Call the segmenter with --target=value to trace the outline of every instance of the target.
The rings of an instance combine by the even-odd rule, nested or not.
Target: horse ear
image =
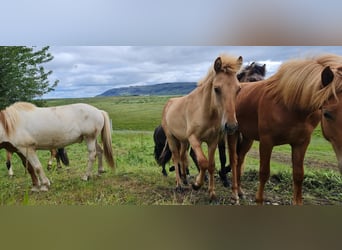
[[[238,56],[240,57],[237,59],[238,66],[239,64],[240,66],[243,64],[243,60],[242,56]]]
[[[216,72],[220,72],[221,71],[222,63],[221,57],[219,57],[215,60],[214,64],[214,68]]]
[[[325,88],[328,85],[333,81],[334,78],[334,74],[328,65],[322,72],[321,77],[322,83]]]

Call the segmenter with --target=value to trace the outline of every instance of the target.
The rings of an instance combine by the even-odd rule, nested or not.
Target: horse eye
[[[214,90],[216,94],[220,94],[221,92],[221,88],[219,87],[214,87]]]
[[[328,120],[334,120],[334,117],[331,112],[327,111],[323,111],[323,116]]]

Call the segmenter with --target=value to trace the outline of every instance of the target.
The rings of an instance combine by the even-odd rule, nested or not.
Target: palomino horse
[[[181,167],[182,178],[186,178],[185,172],[188,165],[187,160],[187,152],[189,145],[193,148],[198,160],[200,171],[193,186],[194,190],[200,188],[203,184],[206,169],[209,173],[209,195],[210,199],[215,199],[214,180],[214,172],[215,168],[214,155],[220,136],[226,131],[232,134],[238,127],[235,115],[235,101],[236,95],[240,88],[236,75],[242,64],[242,57],[236,58],[225,55],[222,55],[215,60],[213,67],[210,68],[206,77],[200,81],[196,89],[187,95],[176,98],[171,98],[166,104],[163,111],[162,126],[165,132],[172,155],[173,162],[176,169],[176,178],[177,188],[181,188],[181,180],[179,172],[179,167]],[[206,142],[208,146],[208,160],[205,156],[201,146],[202,142]]]
[[[167,172],[165,166],[170,160],[172,155],[168,145],[165,145],[166,141],[166,137],[165,133],[160,125],[154,129],[153,137],[155,145],[154,150],[154,154],[156,162],[162,167],[162,174],[167,177]],[[261,65],[255,62],[253,62],[244,67],[237,75],[238,81],[253,82],[263,80],[265,76],[266,72],[266,64]],[[225,187],[229,187],[229,182],[227,178],[227,174],[230,170],[230,166],[226,167],[226,138],[223,136],[218,145],[221,168],[218,173],[222,182]],[[190,151],[190,155],[196,166],[199,171],[199,168],[196,156],[194,152],[191,147]],[[169,171],[173,170],[174,167],[171,167]],[[165,148],[163,152],[164,146]]]
[[[239,196],[244,195],[241,186],[241,176],[244,159],[254,140],[259,140],[260,166],[258,190],[256,196],[256,202],[261,205],[264,200],[264,186],[270,175],[270,160],[273,147],[277,145],[289,144],[292,150],[293,192],[293,204],[302,204],[302,185],[304,176],[303,159],[313,131],[320,121],[320,108],[330,95],[335,93],[337,85],[341,80],[341,76],[335,70],[342,65],[341,57],[333,55],[324,55],[317,58],[293,60],[282,64],[278,72],[268,79],[251,84],[243,84],[236,101],[236,114],[239,125],[239,131],[233,135],[228,135],[229,154],[232,171],[232,198],[238,202]],[[243,136],[237,151],[237,142],[240,132]]]
[[[99,166],[99,172],[102,172],[102,156],[103,150],[97,142],[97,137],[101,133],[102,142],[104,147],[104,154],[107,162],[110,167],[114,167],[114,162],[112,148],[110,121],[107,113],[90,105],[80,103],[62,106],[45,108],[39,108],[30,103],[18,102],[8,107],[0,112],[0,145],[5,148],[12,147],[11,152],[16,152],[27,160],[29,168],[33,184],[33,191],[39,190],[47,191],[50,185],[50,181],[46,176],[36,153],[36,150],[46,150],[63,147],[78,142],[85,141],[88,149],[88,166],[84,178],[86,180],[91,176],[92,168],[96,156],[98,156]],[[31,167],[34,171],[30,171]]]
[[[69,160],[65,149],[63,148],[56,149],[54,149],[50,150],[50,157],[48,161],[47,169],[50,170],[51,170],[52,166],[52,162],[55,157],[57,163],[57,167],[59,170],[62,166],[61,165],[61,161],[66,166],[70,165],[69,164]],[[12,166],[11,161],[13,153],[14,152],[6,151],[6,166],[8,170],[8,173],[10,177],[14,175]]]

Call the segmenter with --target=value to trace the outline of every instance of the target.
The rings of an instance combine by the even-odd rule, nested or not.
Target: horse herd
[[[256,196],[257,205],[264,202],[264,186],[270,175],[270,159],[273,147],[277,145],[290,144],[292,153],[293,191],[293,204],[302,205],[302,185],[304,177],[303,161],[313,131],[321,121],[323,135],[332,145],[336,155],[340,171],[342,174],[342,119],[339,115],[342,111],[342,105],[339,101],[342,96],[342,56],[327,54],[310,58],[295,59],[284,62],[273,76],[265,79],[265,66],[253,63],[240,71],[243,61],[242,57],[219,55],[209,69],[207,74],[193,91],[187,95],[169,99],[163,109],[161,125],[154,131],[156,161],[163,167],[162,174],[167,175],[165,164],[172,158],[176,179],[176,189],[182,189],[183,185],[187,185],[188,152],[190,147],[191,155],[200,172],[191,186],[196,190],[202,186],[208,170],[208,190],[211,201],[216,199],[214,176],[215,168],[214,156],[217,147],[219,148],[221,167],[219,175],[225,186],[228,186],[225,148],[227,144],[231,173],[232,198],[237,204],[244,195],[241,182],[245,157],[255,139],[259,141],[260,166],[259,171],[259,184]],[[88,166],[83,179],[88,180],[92,173],[92,166],[97,156],[99,173],[103,172],[102,157],[103,153],[109,166],[114,168],[114,163],[109,118],[106,112],[86,104],[75,104],[46,108],[39,108],[29,103],[18,102],[8,107],[0,112],[0,147],[18,154],[31,176],[34,191],[48,190],[50,183],[36,154],[36,150],[50,150],[64,147],[76,142],[85,141],[88,149]],[[208,144],[208,157],[202,149],[202,143]],[[100,134],[103,147],[96,140]]]

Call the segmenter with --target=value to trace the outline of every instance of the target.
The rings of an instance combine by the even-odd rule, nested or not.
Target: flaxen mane
[[[19,119],[18,111],[23,110],[27,111],[32,110],[36,108],[36,106],[30,103],[22,102],[17,102],[8,107],[0,112],[0,121],[3,126],[5,131],[7,135],[11,134],[14,130],[15,126]]]
[[[241,66],[236,57],[231,56],[224,54],[222,54],[218,57],[220,57],[222,62],[222,66],[221,68],[224,72],[229,73],[235,74],[240,70]],[[199,86],[212,83],[214,78],[216,74],[214,67],[214,65],[212,65],[209,69],[207,75],[198,82],[198,86]]]
[[[277,73],[266,80],[267,90],[277,101],[282,101],[289,109],[316,110],[322,106],[322,105],[329,97],[334,96],[336,97],[336,93],[342,91],[342,57],[335,55],[325,55],[321,56],[308,59],[299,59],[286,62],[281,65]],[[321,77],[322,72],[328,65],[334,73],[334,78],[333,82],[323,89]]]

